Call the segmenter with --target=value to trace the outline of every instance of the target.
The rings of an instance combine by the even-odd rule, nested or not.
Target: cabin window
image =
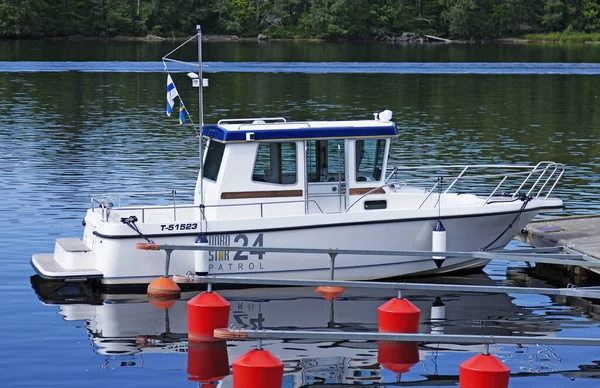
[[[259,143],[258,150],[253,172],[252,180],[258,182],[263,182],[288,185],[297,183],[297,166],[296,143],[292,142],[270,143]]]
[[[380,181],[382,174],[382,170],[384,158],[386,139],[371,139],[369,140],[356,140],[355,144],[356,146],[356,179],[358,182],[371,181]]]
[[[385,200],[375,200],[371,201],[365,201],[364,204],[364,208],[365,210],[369,210],[386,209],[387,207],[387,201]]]
[[[336,182],[343,181],[345,177],[345,167],[344,144],[344,140],[339,139],[333,140],[317,140],[307,141],[307,176],[308,182]]]
[[[207,147],[206,155],[204,163],[203,177],[216,182],[220,168],[224,152],[225,147],[224,143],[217,142],[213,140],[210,140]]]

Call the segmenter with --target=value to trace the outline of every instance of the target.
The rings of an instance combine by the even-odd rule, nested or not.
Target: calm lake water
[[[187,295],[167,311],[158,308],[139,295],[108,295],[79,293],[72,287],[57,289],[33,279],[29,259],[33,253],[53,251],[54,238],[79,236],[90,193],[192,188],[197,174],[197,139],[191,126],[178,127],[177,118],[164,116],[165,79],[160,58],[179,44],[170,42],[126,42],[0,41],[0,106],[5,113],[0,120],[0,233],[2,310],[6,317],[0,321],[0,367],[6,387],[197,386],[188,373],[198,366],[200,351],[188,352],[185,301],[194,295]],[[393,159],[395,164],[530,163],[548,159],[567,164],[567,173],[554,192],[566,202],[565,214],[586,214],[600,211],[600,45],[405,45],[274,42],[206,43],[204,50],[210,87],[205,90],[205,123],[228,117],[281,116],[294,120],[367,118],[384,109],[392,110],[401,133],[395,144]],[[599,318],[591,301],[533,295],[438,293],[422,291],[404,295],[422,309],[420,331],[461,334],[546,335],[557,337],[600,337]],[[285,362],[284,387],[364,385],[377,386],[457,386],[458,365],[482,350],[480,346],[420,344],[419,358],[406,373],[398,374],[377,363],[377,343],[351,342],[267,341],[264,346]],[[376,331],[376,309],[395,293],[350,290],[335,302],[322,301],[311,289],[224,290],[223,294],[232,304],[231,323],[246,327],[362,330]],[[491,351],[511,368],[510,387],[598,387],[600,350],[586,347],[496,345]],[[522,263],[494,261],[480,274],[419,280],[490,285],[549,286]],[[197,112],[197,96],[182,68],[172,75],[190,113]],[[229,364],[254,344],[234,342],[227,345]],[[446,321],[431,321],[431,312],[445,304]],[[179,59],[195,60],[195,47],[190,47]],[[231,375],[223,380],[224,388],[232,385]]]

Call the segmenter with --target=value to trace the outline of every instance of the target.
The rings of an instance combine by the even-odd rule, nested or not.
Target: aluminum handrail
[[[524,188],[532,176],[537,172],[539,173],[536,180],[528,190],[527,195],[537,198],[541,195],[549,182],[553,183],[544,198],[547,199],[564,173],[564,164],[547,161],[543,161],[534,166],[504,165],[447,165],[419,167],[395,166],[391,169],[385,170],[389,177],[384,180],[385,183],[372,189],[360,197],[343,211],[348,212],[351,208],[367,196],[380,189],[398,184],[425,182],[436,179],[435,183],[428,191],[424,199],[418,207],[420,209],[424,205],[441,183],[439,177],[416,178],[401,180],[392,180],[392,175],[401,170],[430,169],[462,169],[458,175],[454,177],[441,176],[444,180],[451,181],[448,187],[443,191],[445,195],[461,180],[466,180],[492,178],[501,178],[500,182],[495,186],[491,193],[484,202],[483,205],[489,204],[495,193],[497,193],[509,177],[526,176],[510,197],[515,198],[522,188]],[[498,174],[489,174],[467,175],[467,171],[480,168],[515,169],[522,169],[527,171]],[[552,170],[536,192],[535,190],[549,170]],[[556,171],[561,171],[555,179]]]
[[[457,176],[451,177],[444,176],[444,179],[451,182],[444,192],[447,193],[456,185],[461,181],[477,179],[494,178],[502,178],[499,184],[496,186],[486,202],[494,195],[505,182],[509,178],[517,177],[521,175],[525,176],[519,184],[518,188],[512,192],[512,196],[514,197],[529,184],[527,195],[537,198],[544,195],[544,198],[548,198],[564,174],[565,167],[564,164],[547,161],[543,161],[534,166],[510,165],[449,165],[427,166],[396,166],[392,169],[388,168],[386,172],[393,174],[405,170],[413,171],[418,170],[422,171],[434,169],[439,173],[444,170],[461,169]],[[492,174],[469,174],[472,170],[483,169],[519,169],[526,170],[512,173]],[[415,178],[394,181],[400,184],[431,181],[432,177],[426,178]],[[533,176],[536,182],[531,182]]]
[[[110,197],[116,197],[117,201],[117,207],[121,209],[121,200],[123,196],[127,196],[131,197],[141,195],[147,196],[154,195],[164,195],[166,194],[171,195],[172,202],[172,206],[174,210],[174,219],[176,222],[176,197],[177,193],[194,193],[194,190],[179,190],[173,189],[169,191],[149,192],[133,192],[121,193],[117,192],[113,193],[93,194],[89,195],[92,201],[92,210],[95,210],[94,202],[98,202],[98,203],[103,210],[103,219],[108,219],[108,213],[105,218],[104,211],[106,200],[110,200]],[[102,202],[97,198],[102,198],[103,200]]]
[[[145,195],[153,195],[172,194],[173,192],[180,193],[194,193],[194,190],[180,190],[172,189],[174,190],[156,191],[130,192],[120,192],[104,193],[100,193],[90,194],[90,197],[113,196],[123,196],[128,195],[126,196]]]
[[[263,207],[270,205],[280,204],[303,203],[313,203],[321,214],[325,214],[322,209],[316,201],[312,199],[305,200],[284,201],[266,202],[255,202],[251,203],[229,204],[207,205],[201,205],[205,208],[223,208],[230,207],[253,206],[259,206],[260,210],[261,218],[263,218]],[[196,209],[200,207],[200,205],[190,204],[188,205],[178,205],[174,206],[170,205],[160,206],[132,206],[116,207],[115,210],[122,211],[127,211],[138,210],[142,212],[142,224],[144,221],[144,212],[150,210],[165,210],[174,209],[174,220],[176,220],[176,210],[187,209]],[[108,221],[108,214],[107,210],[113,208],[105,206],[105,204],[95,199],[92,199],[92,210],[96,210],[93,205],[94,201],[98,203],[98,207],[102,209],[102,217],[103,221]]]

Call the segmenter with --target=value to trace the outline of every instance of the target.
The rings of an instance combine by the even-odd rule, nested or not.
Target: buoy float
[[[256,349],[248,352],[233,361],[233,388],[253,388],[257,387],[266,388],[281,388],[283,379],[283,373],[284,365],[280,360],[265,349]]]
[[[432,235],[432,251],[437,252],[445,252],[447,249],[446,234],[446,230],[440,220],[438,220],[433,230]],[[445,260],[447,256],[440,256],[436,255],[432,257],[437,267],[440,268]]]
[[[378,351],[377,362],[384,368],[396,373],[404,373],[410,370],[410,368],[419,362],[418,343],[414,342],[384,341],[378,341]]]
[[[208,342],[216,340],[213,333],[216,328],[223,328],[228,326],[230,307],[230,303],[215,292],[203,292],[187,302],[188,316],[188,337],[190,341],[199,342]]]
[[[181,294],[181,290],[179,286],[174,282],[172,278],[163,276],[158,278],[148,285],[147,290],[148,297],[157,300],[164,300],[175,299],[179,298]]]
[[[177,301],[177,299],[166,299],[150,297],[148,299],[149,303],[150,303],[156,306],[157,308],[162,309],[169,309],[174,306]]]
[[[209,252],[206,250],[196,250],[194,254],[195,256],[195,274],[199,276],[204,276],[208,275],[209,269]],[[208,246],[208,238],[203,234],[199,234],[195,241],[195,245],[200,246]]]
[[[378,309],[378,327],[380,332],[405,333],[414,333],[418,332],[419,319],[420,315],[420,309],[406,299],[401,298],[401,292],[399,292],[399,298],[394,298],[382,305]]]
[[[220,341],[200,343],[196,342],[188,342],[188,361],[187,372],[189,376],[188,380],[194,381],[200,383],[209,383],[216,382],[222,379],[230,373],[228,355],[226,341]]]
[[[325,298],[327,300],[334,300],[345,292],[345,290],[343,287],[335,286],[320,286],[315,289],[315,292],[319,294]]]
[[[491,388],[507,388],[510,375],[510,369],[502,362],[492,355],[486,354],[479,354],[461,364],[459,368],[459,388],[478,388],[482,387]]]
[[[402,298],[401,291],[398,291],[398,298],[394,298],[382,305],[378,309],[378,328],[380,332],[401,333],[414,333],[418,332],[418,328],[420,315],[420,309],[406,299]],[[403,373],[409,370],[415,364],[419,361],[418,344],[414,342],[378,341],[378,361],[384,368],[397,373]]]

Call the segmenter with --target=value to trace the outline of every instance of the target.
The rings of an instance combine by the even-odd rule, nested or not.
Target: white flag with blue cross
[[[167,116],[170,116],[172,112],[175,102],[175,98],[179,96],[178,92],[170,75],[171,74],[168,74],[167,81],[167,103],[166,110]]]

